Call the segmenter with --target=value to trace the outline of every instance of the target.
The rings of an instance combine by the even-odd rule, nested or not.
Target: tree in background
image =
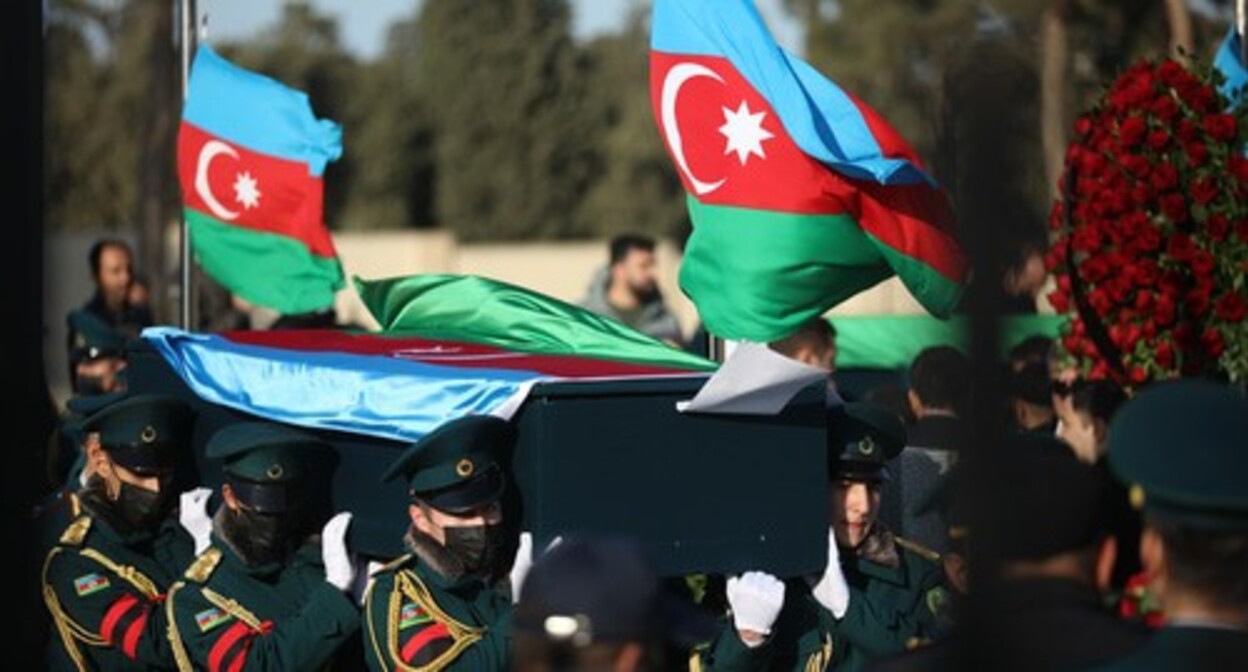
[[[585,63],[569,34],[569,8],[565,0],[493,0],[489,2],[463,2],[459,0],[426,0],[421,10],[418,28],[420,50],[418,74],[434,121],[436,166],[435,209],[439,225],[455,231],[462,240],[499,240],[582,237],[593,230],[579,215],[579,203],[591,175],[591,128],[583,100],[591,92],[584,77]]]
[[[683,190],[663,147],[651,110],[648,75],[649,44],[648,7],[635,5],[621,33],[597,37],[587,45],[589,64],[589,94],[585,103],[593,121],[594,145],[592,184],[581,202],[582,217],[598,235],[605,237],[628,231],[642,231],[655,236],[682,240],[688,235],[689,225]]]

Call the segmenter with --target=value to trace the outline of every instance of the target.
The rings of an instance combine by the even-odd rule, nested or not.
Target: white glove
[[[812,588],[812,592],[817,601],[832,613],[836,619],[842,618],[847,611],[849,600],[849,590],[843,574],[839,559],[839,551],[833,530],[829,527],[828,536],[828,560],[824,572]]]
[[[208,502],[212,492],[208,487],[198,487],[180,494],[179,521],[181,525],[190,535],[194,542],[194,553],[196,557],[210,546],[210,537],[212,529],[212,521],[207,511]]]
[[[727,598],[731,608],[735,627],[739,630],[751,631],[767,635],[770,631],[784,603],[785,584],[768,573],[754,571],[728,578],[726,585]]]
[[[528,532],[521,532],[514,562],[509,574],[513,605],[519,601],[521,587],[533,564],[532,534]],[[557,536],[548,544],[543,553],[548,552],[562,542],[562,536]]]
[[[345,534],[351,520],[352,514],[348,512],[341,512],[332,517],[325,525],[322,532],[322,557],[325,568],[326,581],[340,590],[347,591],[356,575],[356,569],[348,553],[345,541]]]

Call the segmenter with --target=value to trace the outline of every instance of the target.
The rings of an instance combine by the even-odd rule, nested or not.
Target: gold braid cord
[[[400,570],[395,575],[395,585],[390,594],[381,598],[387,600],[386,630],[385,635],[386,645],[384,649],[377,640],[375,625],[370,617],[368,621],[370,640],[379,661],[384,666],[387,661],[392,661],[395,672],[435,672],[444,668],[454,660],[462,651],[482,638],[483,629],[466,625],[451,617],[437,605],[427,588],[416,574],[410,570]],[[402,660],[399,644],[399,630],[400,610],[405,598],[416,603],[429,614],[434,621],[446,627],[453,640],[451,647],[428,664],[420,667],[412,667]],[[372,614],[371,605],[375,594],[370,590],[366,607],[367,613]]]

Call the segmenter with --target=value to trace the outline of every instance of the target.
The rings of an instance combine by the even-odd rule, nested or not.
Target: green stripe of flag
[[[228,224],[187,207],[185,214],[190,231],[191,243],[196,259],[206,273],[232,292],[252,303],[271,308],[283,314],[294,314],[323,310],[333,305],[335,292],[345,285],[341,263],[335,258],[326,258],[315,255],[300,241],[287,237]]]
[[[687,202],[694,226],[680,270],[680,285],[696,306],[709,333],[728,339],[767,343],[787,336],[810,318],[818,317],[837,304],[893,275],[893,271],[877,245],[863,233],[855,219],[847,214],[808,215],[704,204],[689,196]]]
[[[944,275],[922,260],[904,254],[868,233],[864,232],[865,236],[874,243],[914,297],[936,317],[942,319],[948,317],[958,305],[965,289],[964,285]]]

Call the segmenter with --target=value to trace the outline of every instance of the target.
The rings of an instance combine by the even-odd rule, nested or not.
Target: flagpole
[[[184,329],[191,329],[192,321],[192,300],[193,292],[192,283],[190,245],[188,225],[184,210],[181,216],[179,257],[180,273],[180,289],[179,293],[180,309],[180,326]],[[191,63],[197,44],[196,26],[198,14],[195,0],[179,0],[181,9],[181,33],[182,103],[184,107],[189,86],[189,79]],[[181,109],[177,115],[181,117]]]

